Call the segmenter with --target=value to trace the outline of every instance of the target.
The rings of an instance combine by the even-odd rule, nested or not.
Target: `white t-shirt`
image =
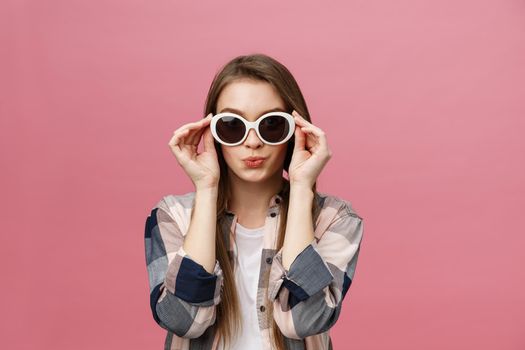
[[[263,227],[253,229],[245,228],[237,222],[236,231],[236,238],[238,263],[238,267],[235,273],[235,278],[240,302],[242,322],[242,331],[230,349],[235,350],[263,350],[263,343],[259,329],[256,305],[258,284],[264,237]]]

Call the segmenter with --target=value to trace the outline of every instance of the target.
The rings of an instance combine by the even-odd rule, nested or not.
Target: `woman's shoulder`
[[[319,205],[321,212],[331,213],[336,214],[342,216],[349,215],[359,219],[363,219],[357,212],[350,201],[339,196],[334,195],[317,191],[316,194],[316,199]]]
[[[339,196],[318,192],[316,197],[319,203],[319,215],[317,216],[314,234],[318,241],[328,233],[328,236],[333,237],[333,240],[328,239],[329,242],[337,242],[341,235],[347,240],[351,242],[356,242],[360,240],[362,236],[362,218],[353,207],[350,201]]]
[[[192,210],[195,197],[195,192],[189,192],[181,194],[167,194],[161,197],[156,203],[152,209],[160,209],[166,212],[176,221],[180,224],[184,226],[188,221]]]
[[[162,196],[160,200],[157,202],[156,206],[173,207],[177,207],[181,206],[185,208],[191,208],[193,204],[195,196],[195,192],[189,192],[182,194],[169,194]]]

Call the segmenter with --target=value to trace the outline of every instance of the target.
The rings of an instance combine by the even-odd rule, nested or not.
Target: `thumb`
[[[209,126],[205,128],[204,135],[203,134],[204,141],[203,143],[205,152],[211,152],[215,153],[216,152],[214,144],[214,139]]]
[[[295,139],[294,152],[299,151],[301,151],[305,149],[305,133],[301,130],[299,126],[296,126],[295,133],[294,132]]]

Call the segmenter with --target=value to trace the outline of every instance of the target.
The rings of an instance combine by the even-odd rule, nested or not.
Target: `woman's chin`
[[[243,180],[247,182],[259,182],[264,181],[267,177],[265,172],[261,170],[250,170],[248,171],[243,171],[243,172],[240,177]]]
[[[245,168],[241,169],[238,169],[236,172],[237,177],[241,180],[243,181],[250,182],[260,182],[266,180],[269,176],[266,169],[262,168]]]

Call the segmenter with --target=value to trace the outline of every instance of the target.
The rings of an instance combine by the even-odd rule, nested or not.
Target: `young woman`
[[[155,205],[146,221],[145,236],[146,259],[150,289],[150,303],[154,320],[167,331],[164,349],[199,349],[204,350],[227,349],[293,349],[322,350],[333,349],[329,331],[339,317],[343,300],[353,279],[363,234],[363,223],[348,201],[316,191],[316,179],[331,157],[326,134],[311,121],[303,95],[289,70],[274,59],[262,53],[236,57],[225,65],[214,78],[207,97],[203,119],[182,126],[175,131],[168,145],[178,162],[195,186],[195,191],[180,195],[166,195]],[[199,154],[198,145],[202,139],[203,149]]]

